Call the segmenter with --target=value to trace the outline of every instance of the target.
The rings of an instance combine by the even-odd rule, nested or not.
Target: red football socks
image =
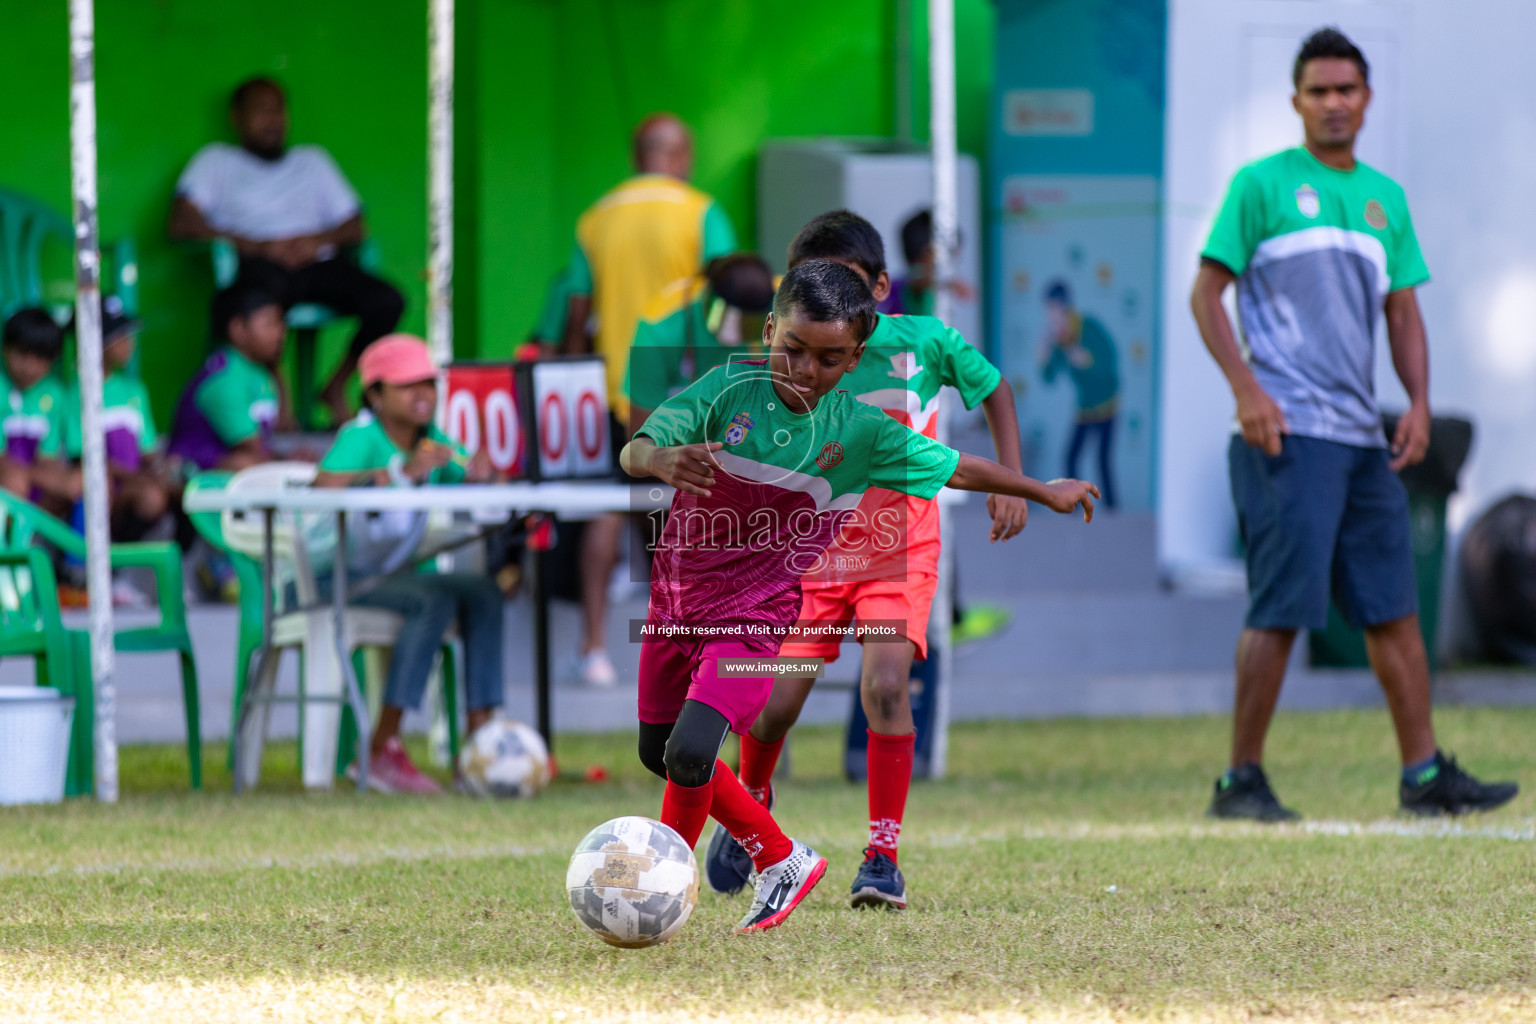
[[[769,804],[772,778],[784,743],[784,737],[773,743],[765,743],[756,739],[749,732],[741,735],[740,782],[757,802],[765,807]]]
[[[696,846],[708,817],[714,816],[752,857],[756,868],[761,870],[782,860],[790,854],[793,845],[765,808],[752,797],[725,763],[717,760],[716,771],[710,783],[702,787],[684,788],[669,780],[664,791],[661,821],[678,832],[690,847]]]
[[[691,848],[696,845],[707,821],[713,796],[713,780],[703,786],[692,788],[681,787],[669,779],[665,787],[660,820],[664,824],[674,829]]]
[[[896,736],[880,734],[868,729],[867,765],[869,818],[869,846],[896,861],[899,836],[912,775],[915,734]]]
[[[713,784],[714,798],[708,812],[736,839],[752,858],[758,871],[787,858],[793,845],[764,806],[752,797],[723,761],[717,761]]]

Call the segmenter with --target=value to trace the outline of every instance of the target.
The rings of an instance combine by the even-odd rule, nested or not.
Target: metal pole
[[[454,0],[429,0],[429,167],[428,342],[435,360],[441,368],[453,359],[452,279],[453,275],[453,102],[454,80]],[[440,384],[440,415],[445,390]]]
[[[933,170],[934,315],[948,323],[952,318],[952,260],[958,237],[956,173],[954,15],[953,0],[929,0],[930,92],[930,134]],[[951,515],[940,506],[940,552],[937,587],[931,618],[936,624],[933,636],[937,668],[938,690],[933,717],[934,736],[930,760],[930,777],[942,778],[946,768],[953,658],[951,645],[953,560]],[[937,428],[938,440],[948,442],[948,409],[941,406]]]
[[[69,23],[71,75],[70,122],[73,212],[75,236],[76,324],[79,384],[81,392],[91,674],[95,695],[94,747],[95,794],[103,802],[118,801],[118,766],[115,715],[113,620],[109,545],[107,471],[102,419],[103,381],[98,210],[93,0],[69,0]]]

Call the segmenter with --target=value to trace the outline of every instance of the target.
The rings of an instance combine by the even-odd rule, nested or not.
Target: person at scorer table
[[[833,260],[804,261],[785,276],[763,329],[767,360],[738,360],[716,368],[656,409],[621,453],[621,464],[631,476],[656,476],[678,489],[654,561],[648,640],[642,645],[639,691],[639,759],[666,782],[660,818],[693,847],[710,815],[722,824],[754,860],[756,892],[737,932],[761,931],[781,924],[825,873],[826,859],[783,833],[767,808],[751,796],[717,754],[727,732],[746,733],[769,699],[774,680],[722,675],[721,659],[774,657],[782,634],[800,616],[800,579],[855,512],[863,492],[875,485],[932,499],[944,485],[1036,500],[1064,514],[1080,507],[1090,520],[1097,488],[1081,481],[1041,483],[985,459],[962,454],[924,436],[838,387],[846,374],[856,369],[876,322],[875,299],[859,273]],[[714,629],[737,626],[736,635],[721,637]],[[748,627],[768,627],[768,637]]]
[[[441,786],[415,768],[398,737],[404,709],[421,704],[434,658],[449,628],[457,622],[465,653],[467,725],[470,734],[491,718],[503,701],[502,654],[502,593],[490,578],[475,573],[423,573],[391,576],[353,598],[356,604],[396,611],[404,620],[394,646],[385,683],[384,705],[371,740],[370,785],[386,792],[437,793]],[[321,460],[315,487],[408,486],[489,482],[494,475],[484,451],[472,458],[434,426],[438,370],[424,341],[408,335],[394,334],[380,338],[361,353],[358,365],[365,409],[341,429],[333,446]]]
[[[843,529],[821,563],[802,578],[801,622],[836,623],[900,622],[900,642],[862,642],[860,700],[868,720],[866,852],[849,892],[854,908],[878,906],[901,910],[906,904],[905,879],[898,866],[898,846],[913,769],[916,734],[909,687],[915,660],[927,658],[928,621],[938,578],[939,512],[936,502],[890,489],[872,488],[860,499],[860,518]],[[967,408],[983,407],[999,463],[1016,472],[1021,470],[1019,437],[1013,392],[998,370],[956,330],[930,315],[880,315],[858,362],[839,384],[862,402],[931,439],[937,436],[941,387],[954,386]],[[790,268],[815,258],[831,259],[860,274],[879,303],[891,287],[881,235],[869,221],[845,209],[815,216],[797,234],[787,251]],[[772,779],[785,739],[814,687],[815,678],[777,678],[770,701],[741,742],[740,778],[751,794],[767,807],[773,800]],[[705,878],[714,891],[733,894],[746,884],[752,864],[743,851],[717,828],[706,855]],[[989,495],[990,541],[1007,541],[1024,528],[1029,510],[1023,498]],[[841,647],[840,637],[787,640],[780,653],[784,658],[837,660]],[[900,542],[893,546],[880,540],[887,523]]]

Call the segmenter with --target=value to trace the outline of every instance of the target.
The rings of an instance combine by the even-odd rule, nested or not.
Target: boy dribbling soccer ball
[[[694,846],[712,815],[752,858],[754,902],[736,931],[760,931],[782,923],[824,875],[827,861],[804,843],[789,838],[717,755],[727,732],[745,733],[763,710],[774,685],[771,675],[737,675],[733,664],[772,658],[801,610],[800,578],[818,562],[872,485],[932,499],[943,486],[1023,497],[1064,513],[1080,508],[1090,520],[1097,488],[1077,480],[1044,484],[984,459],[962,454],[910,429],[837,387],[846,372],[856,368],[876,322],[874,297],[858,273],[831,260],[809,260],[785,275],[764,328],[765,360],[740,360],[715,369],[655,410],[620,456],[630,476],[656,476],[679,489],[655,556],[650,611],[639,673],[640,759],[667,782],[660,819]]]
[[[938,577],[939,511],[934,500],[873,487],[860,500],[863,523],[848,523],[828,550],[826,563],[803,577],[801,621],[894,625],[896,642],[862,641],[861,703],[868,719],[868,844],[849,896],[853,906],[906,907],[906,882],[897,864],[897,850],[913,768],[915,731],[909,687],[913,660],[927,658],[927,624]],[[985,357],[943,321],[927,315],[880,315],[857,366],[839,384],[856,398],[930,438],[937,438],[940,388],[954,386],[967,408],[984,407],[999,463],[1017,472],[1022,468],[1012,388]],[[879,303],[891,290],[881,235],[867,220],[845,209],[816,216],[800,230],[788,250],[790,268],[811,259],[831,259],[860,274]],[[762,715],[741,740],[740,779],[758,801],[771,807],[772,777],[786,737],[814,686],[813,677],[779,677]],[[714,891],[733,894],[745,884],[750,868],[744,854],[722,829],[715,829],[706,857],[705,879]],[[1023,529],[1028,516],[1023,499],[994,495],[988,497],[991,541],[1006,541]],[[838,659],[840,636],[787,642],[781,651],[784,657]],[[880,544],[880,527],[894,543]]]

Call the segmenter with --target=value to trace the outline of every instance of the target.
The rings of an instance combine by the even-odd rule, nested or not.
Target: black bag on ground
[[[1477,634],[1487,657],[1505,663],[1536,664],[1536,497],[1512,494],[1493,505],[1468,529],[1461,545],[1460,558],[1463,583]]]

